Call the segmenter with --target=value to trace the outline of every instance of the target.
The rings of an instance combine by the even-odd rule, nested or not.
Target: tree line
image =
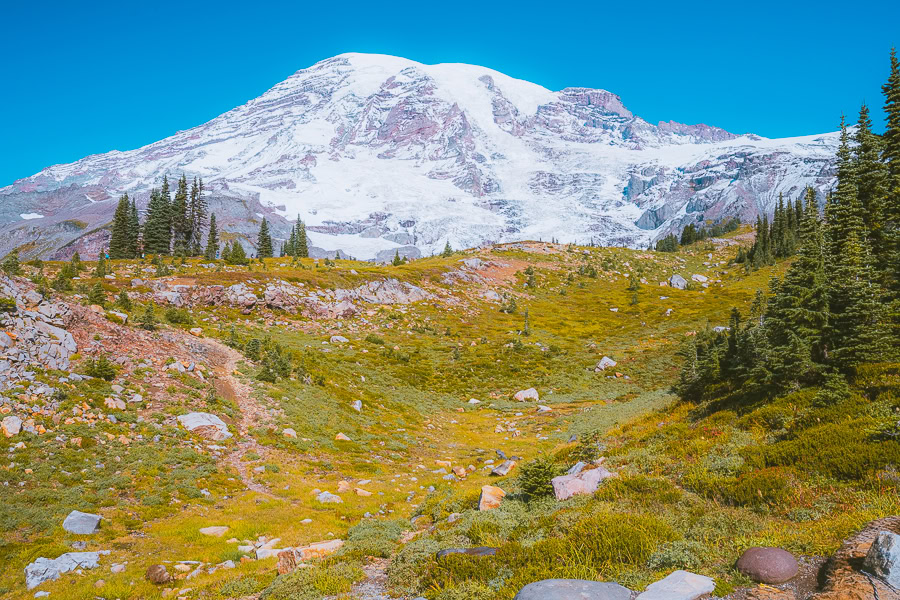
[[[847,389],[846,377],[860,364],[896,359],[900,345],[900,63],[893,49],[890,58],[890,75],[883,87],[886,129],[881,137],[873,132],[868,108],[863,105],[852,137],[843,118],[837,157],[837,183],[825,200],[824,215],[820,213],[815,191],[808,189],[803,200],[780,208],[770,227],[764,218],[760,224],[756,242],[746,258],[754,263],[766,264],[781,256],[795,255],[784,276],[771,278],[767,295],[759,291],[747,316],[734,307],[727,330],[700,332],[684,350],[684,363],[677,389],[684,397],[701,398],[726,389],[767,397],[809,385],[821,385],[827,393],[840,394]]]
[[[215,214],[209,214],[202,178],[194,178],[189,190],[187,177],[183,173],[176,185],[175,194],[172,198],[168,177],[164,175],[161,187],[152,189],[143,224],[140,220],[135,198],[122,194],[114,214],[108,252],[111,259],[139,258],[145,254],[203,257],[211,261],[219,257],[220,236]],[[305,225],[298,217],[297,222],[292,228],[289,239],[281,246],[281,255],[295,258],[308,257],[308,241]],[[273,257],[274,250],[267,220],[263,217],[257,237],[256,254],[259,258]],[[239,241],[233,239],[222,248],[221,258],[232,264],[245,264],[247,260],[246,252]],[[202,242],[206,228],[205,246]]]
[[[680,246],[686,246],[696,242],[724,235],[727,233],[737,230],[740,225],[740,218],[734,217],[724,222],[707,225],[703,225],[699,227],[693,223],[686,225],[682,230],[680,237],[672,233],[663,238],[659,239],[656,243],[655,250],[662,252],[676,252]]]

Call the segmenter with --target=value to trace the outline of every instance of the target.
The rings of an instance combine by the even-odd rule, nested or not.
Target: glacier
[[[567,88],[556,92],[484,67],[462,64],[428,65],[393,56],[350,53],[327,59],[301,70],[254,99],[206,123],[135,150],[103,153],[68,164],[52,166],[0,189],[0,254],[19,246],[25,255],[62,258],[76,250],[90,257],[105,245],[117,197],[126,192],[145,205],[151,187],[159,185],[164,174],[203,177],[210,206],[221,228],[240,239],[251,253],[260,217],[269,218],[276,241],[285,238],[294,219],[305,221],[314,255],[386,260],[397,252],[410,258],[440,252],[448,241],[455,249],[528,239],[641,247],[691,222],[739,217],[746,221],[773,210],[779,194],[795,199],[809,185],[823,194],[834,186],[837,133],[778,139],[733,134],[717,127],[663,122],[654,125],[632,114],[617,95],[601,89]]]

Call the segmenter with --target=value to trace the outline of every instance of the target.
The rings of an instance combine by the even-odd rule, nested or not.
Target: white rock
[[[539,394],[535,388],[528,388],[530,389],[520,390],[514,395],[514,399],[518,401],[523,402],[529,400],[539,401]]]
[[[649,585],[643,593],[638,596],[636,600],[692,600],[713,592],[715,588],[715,582],[711,578],[681,570],[672,573],[663,579]]]

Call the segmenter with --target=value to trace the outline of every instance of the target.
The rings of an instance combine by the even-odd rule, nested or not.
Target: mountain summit
[[[159,184],[164,174],[204,178],[211,208],[224,230],[242,237],[249,247],[262,216],[270,218],[276,238],[286,236],[290,220],[304,219],[314,254],[340,253],[363,259],[393,257],[395,252],[413,257],[438,251],[449,241],[453,247],[469,247],[491,242],[538,239],[641,246],[691,221],[739,216],[747,220],[773,208],[779,194],[796,198],[807,185],[823,191],[831,188],[837,133],[782,139],[733,134],[716,127],[665,122],[654,125],[632,114],[615,94],[600,89],[568,88],[555,92],[483,67],[460,64],[426,65],[398,57],[350,53],[324,60],[289,77],[257,98],[202,125],[135,150],[94,155],[67,165],[55,165],[0,190],[0,253],[22,245],[24,255],[61,256],[77,248],[90,255],[105,244],[116,200],[125,191],[145,204],[150,188]]]

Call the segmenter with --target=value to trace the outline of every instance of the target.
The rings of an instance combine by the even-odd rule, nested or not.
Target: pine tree
[[[128,195],[124,194],[119,200],[114,215],[112,225],[112,230],[109,245],[109,253],[111,259],[122,259],[130,257],[129,229],[130,217],[130,210],[131,206]]]
[[[273,256],[273,247],[268,225],[267,220],[263,217],[259,230],[257,242],[257,256],[260,258],[269,258]]]
[[[207,241],[205,253],[204,255],[207,260],[215,260],[217,256],[219,243],[217,226],[215,214],[214,213],[210,215],[209,226],[209,231],[207,237]]]
[[[840,125],[841,135],[837,155],[837,187],[827,200],[825,214],[826,224],[825,233],[826,265],[830,271],[837,265],[844,250],[844,246],[852,229],[864,240],[862,209],[859,204],[858,195],[858,180],[856,166],[850,147],[850,137],[843,116]]]
[[[821,363],[827,351],[824,342],[824,330],[828,321],[828,305],[822,237],[814,189],[808,188],[807,201],[800,232],[800,248],[782,282],[774,278],[770,287],[770,297],[765,314],[765,327],[767,340],[771,350],[771,359],[766,367],[775,385],[783,385],[811,377],[817,372],[816,363]]]
[[[297,258],[308,258],[309,254],[308,240],[306,232],[306,225],[300,220],[298,214],[296,241],[295,251],[294,256]]]
[[[89,304],[98,305],[104,307],[106,303],[106,295],[102,285],[98,282],[90,289],[87,300]]]
[[[136,200],[132,197],[129,212],[127,235],[127,258],[137,258],[141,256],[140,247],[141,228],[136,204]]]
[[[99,253],[97,266],[94,273],[94,277],[103,278],[106,276],[107,272],[106,263],[103,249]]]
[[[189,213],[187,179],[183,173],[178,181],[174,200],[171,206],[171,218],[173,233],[173,243],[176,254],[182,255],[190,244],[191,229],[192,225]]]
[[[453,251],[448,239],[446,243],[445,247],[441,255],[446,258],[452,256],[453,252]]]
[[[171,232],[170,209],[167,197],[162,191],[153,188],[151,192],[143,232],[144,251],[153,254],[169,254],[171,250]],[[166,182],[164,189],[168,187]]]
[[[196,256],[200,255],[202,251],[202,236],[206,223],[208,211],[208,205],[203,193],[203,185],[202,178],[199,179],[195,177],[192,186],[190,195],[189,218],[190,225],[189,244],[191,255]]]
[[[886,195],[883,208],[883,259],[878,262],[885,262],[883,277],[891,299],[900,305],[900,61],[897,56],[896,48],[892,48],[890,56],[890,74],[888,80],[881,88],[885,99],[884,108],[886,115],[886,125],[883,137],[882,159],[887,168]],[[895,319],[900,321],[900,308],[896,308]],[[900,322],[895,326],[900,330]]]

